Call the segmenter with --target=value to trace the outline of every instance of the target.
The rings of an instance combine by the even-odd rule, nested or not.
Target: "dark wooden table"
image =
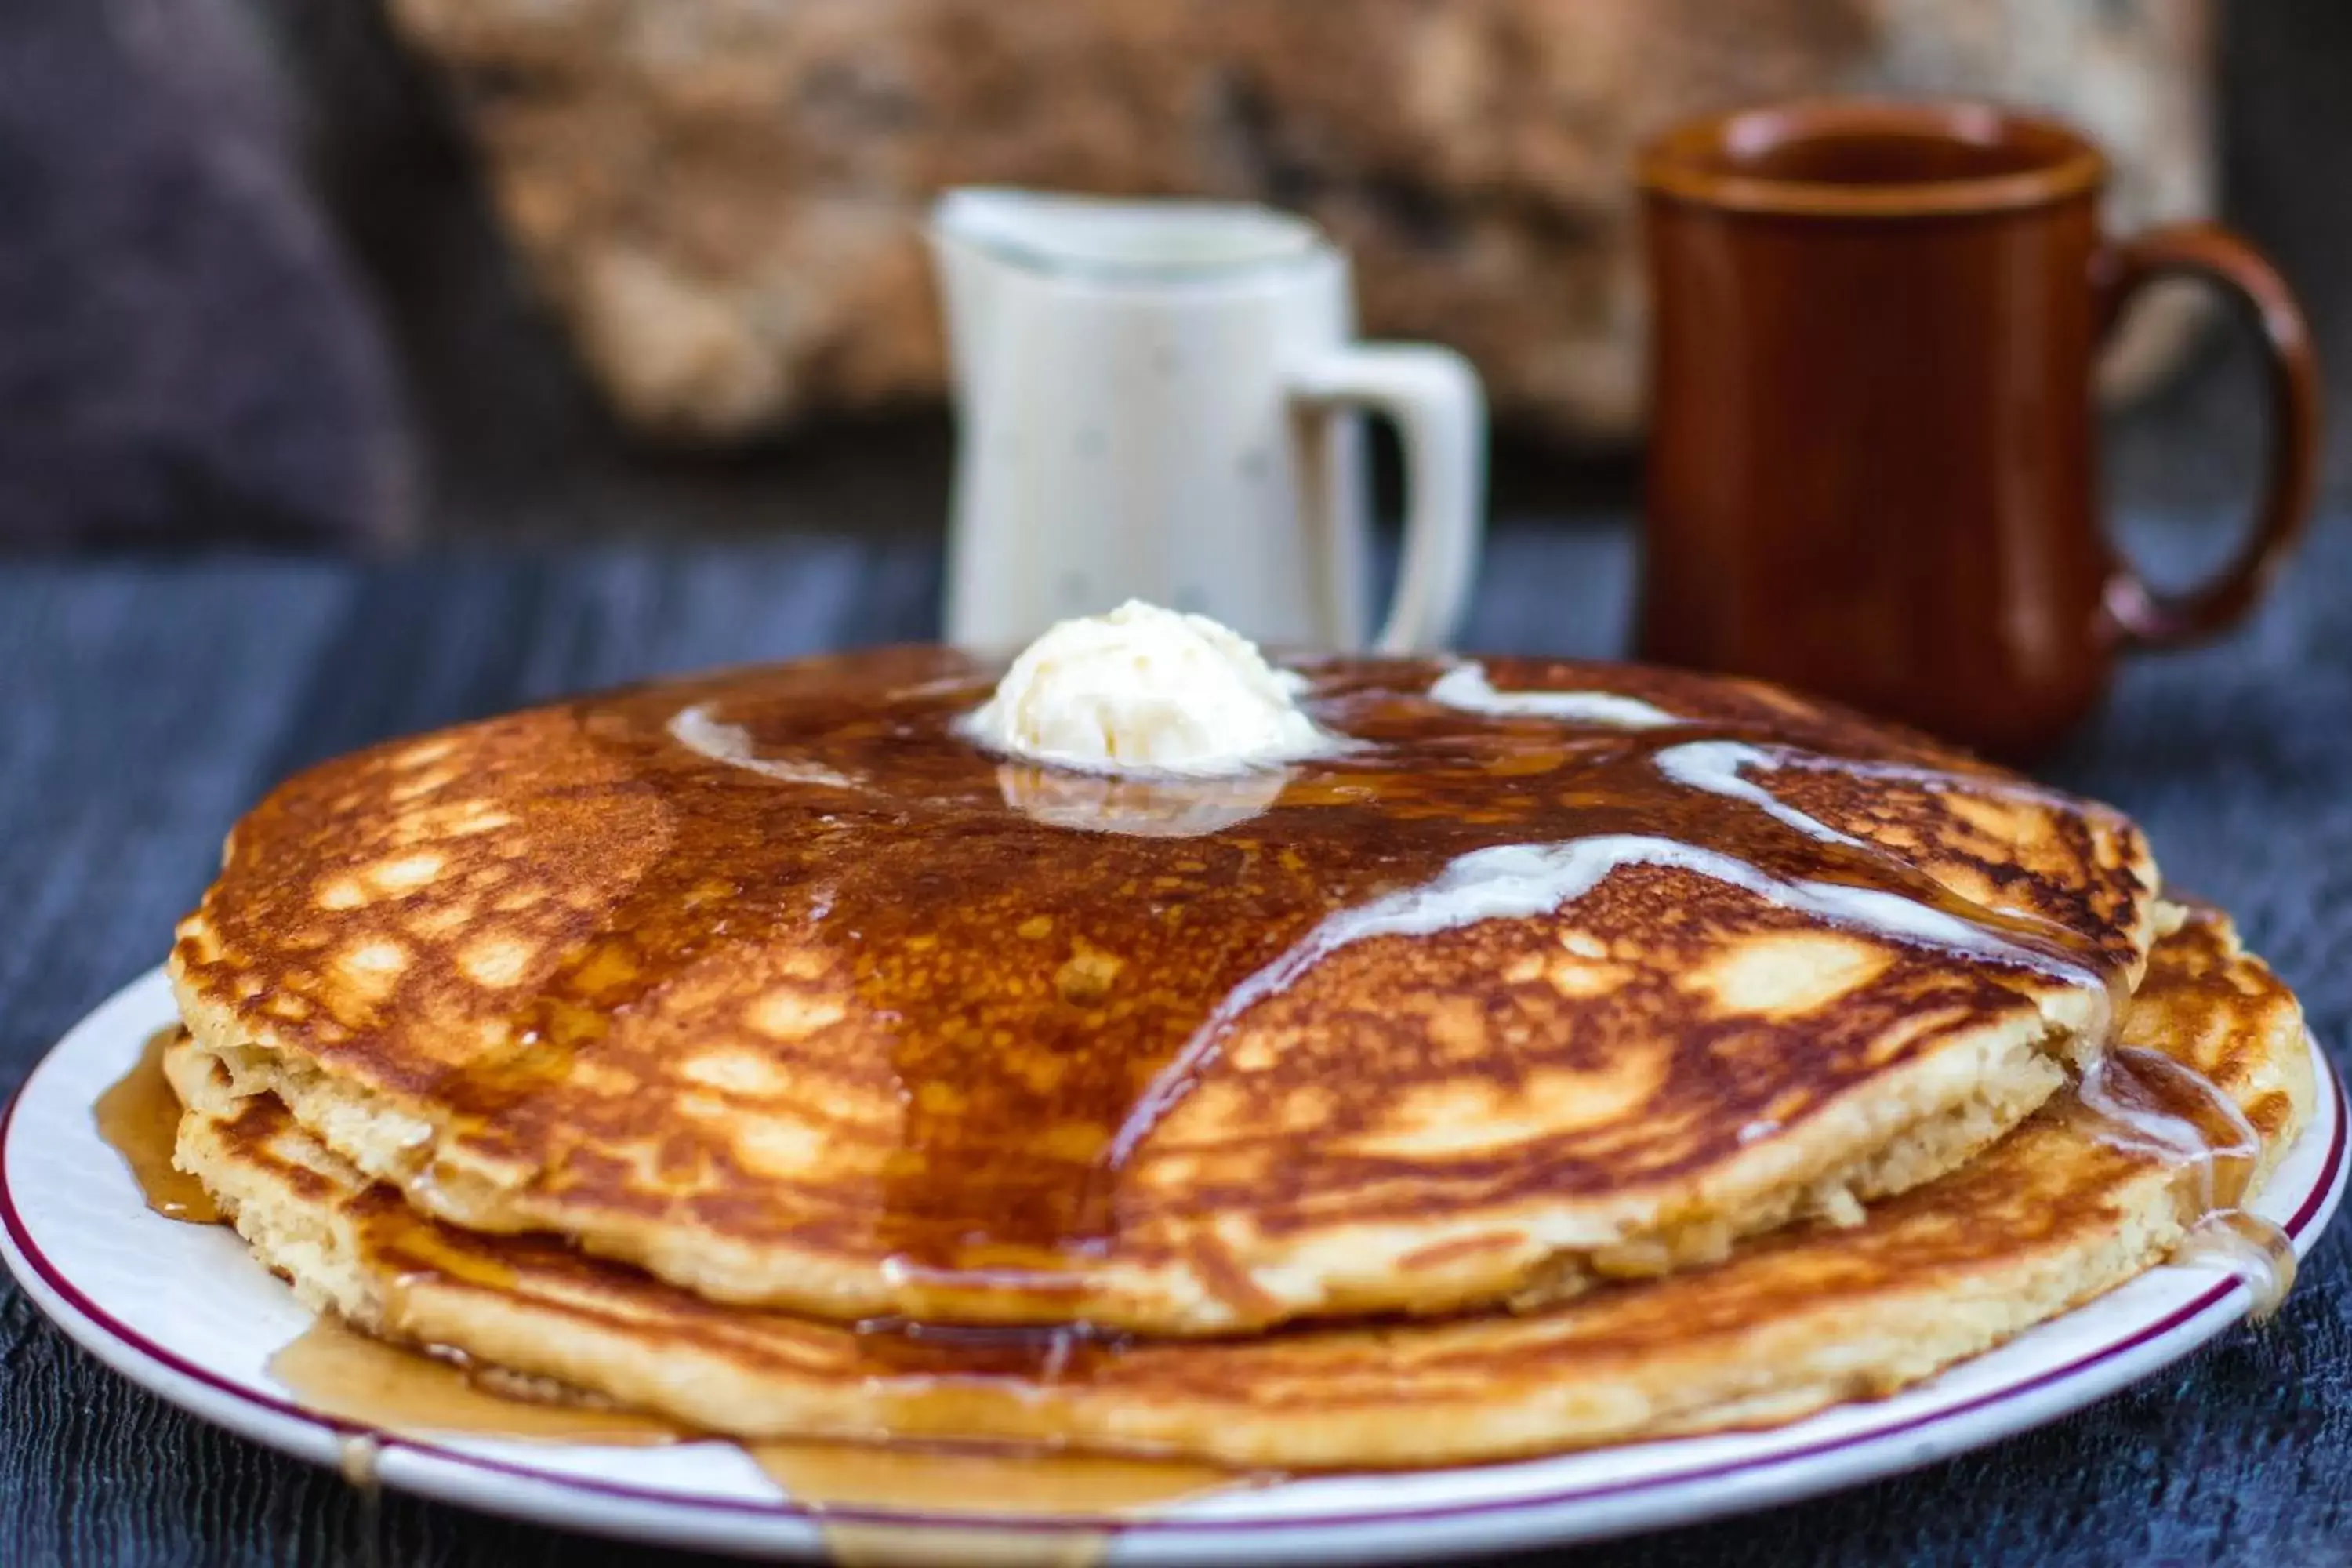
[[[763,543],[436,558],[382,565],[279,559],[0,563],[0,1090],[10,1089],[82,1012],[163,956],[170,926],[210,877],[223,830],[268,784],[301,764],[363,742],[643,675],[927,635],[933,627],[936,558],[927,544],[803,537]],[[2180,1367],[2053,1427],[1908,1475],[1808,1504],[1531,1560],[1572,1564],[2246,1563],[2278,1568],[2352,1561],[2352,1258],[2340,1233],[2324,1242],[2277,1320],[2230,1334]],[[2136,813],[2174,880],[2221,900],[2305,998],[2315,1027],[2332,1047],[2352,1037],[2352,517],[2324,527],[2276,603],[2231,643],[2130,668],[2109,710],[2048,773]],[[0,1287],[0,1563],[516,1565],[570,1562],[590,1548],[578,1539],[394,1496],[372,1517],[339,1479],[210,1428],[121,1382],[52,1331],[11,1287]],[[1619,647],[1632,552],[1622,529],[1508,528],[1497,538],[1465,646],[1592,654]],[[2185,566],[2218,548],[2217,529],[2183,521],[2136,530],[2160,565]]]

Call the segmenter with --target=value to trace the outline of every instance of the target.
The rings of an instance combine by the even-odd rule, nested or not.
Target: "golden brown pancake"
[[[1308,708],[1346,751],[1235,782],[1106,780],[1003,763],[957,731],[998,671],[947,650],[907,647],[633,689],[379,746],[296,777],[237,825],[219,879],[182,928],[171,965],[187,1024],[226,1069],[226,1099],[269,1091],[328,1149],[432,1214],[479,1231],[554,1233],[708,1296],[832,1317],[1089,1322],[1157,1333],[1234,1332],[1304,1317],[1555,1300],[1600,1275],[1648,1274],[1719,1258],[1735,1237],[1898,1191],[1960,1163],[2044,1100],[2145,963],[2155,874],[2141,837],[2120,815],[1761,686],[1622,667],[1496,660],[1475,672],[1502,711],[1465,710],[1431,695],[1454,667],[1417,661],[1310,662]]]
[[[218,1197],[264,1262],[290,1278],[303,1298],[381,1335],[444,1348],[727,1434],[1023,1440],[1193,1456],[1235,1466],[1291,1468],[1465,1462],[1793,1417],[1835,1401],[1887,1394],[2132,1278],[2168,1254],[2205,1208],[2204,1173],[2088,1110],[2069,1090],[1963,1168],[1874,1206],[1856,1226],[1801,1226],[1742,1244],[1728,1261],[1652,1280],[1617,1283],[1528,1315],[1295,1329],[1239,1340],[1109,1343],[1032,1331],[864,1331],[782,1313],[729,1308],[544,1238],[482,1237],[423,1218],[389,1185],[373,1184],[301,1130],[268,1094],[184,1120],[178,1156]],[[2207,911],[2158,944],[2119,1042],[2195,1069],[2242,1110],[2260,1146],[2248,1152],[2255,1187],[2310,1114],[2315,1090],[2310,1054],[2295,999]],[[226,1068],[192,1044],[169,1058],[175,1086],[200,1103],[226,1086]]]

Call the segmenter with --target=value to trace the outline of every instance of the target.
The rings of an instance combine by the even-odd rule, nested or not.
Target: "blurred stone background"
[[[2352,167],[2352,107],[2336,83],[2352,53],[2352,13],[2311,0],[2228,6],[2192,0],[21,0],[0,8],[0,538],[16,542],[572,537],[775,529],[929,530],[939,526],[949,441],[918,216],[936,187],[976,179],[1245,196],[1304,207],[1355,250],[1369,325],[1391,335],[1447,337],[1478,357],[1502,416],[1497,504],[1517,513],[1626,508],[1633,498],[1641,321],[1624,171],[1633,145],[1662,122],[1714,106],[1811,90],[1974,91],[2059,109],[2115,150],[2119,226],[2219,209],[2268,248],[2307,299],[2333,367],[2352,366],[2352,220],[2339,194]],[[2221,508],[2254,483],[2261,410],[2251,353],[2177,295],[2151,302],[2111,369],[2132,395],[2111,423],[2110,488],[2124,507],[2170,511]]]

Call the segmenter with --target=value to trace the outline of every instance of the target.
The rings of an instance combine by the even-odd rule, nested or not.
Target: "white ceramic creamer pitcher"
[[[1486,482],[1483,396],[1466,361],[1440,346],[1356,343],[1348,259],[1307,222],[1261,207],[1187,201],[1117,201],[997,189],[961,189],[939,201],[929,228],[944,295],[960,426],[944,622],[949,641],[982,649],[1017,647],[1059,618],[1107,610],[1130,596],[1209,615],[1263,642],[1346,649],[1365,646],[1367,504],[1357,410],[1393,419],[1401,436],[1407,487],[1404,544],[1396,595],[1372,645],[1388,652],[1441,648],[1457,626],[1475,566]]]

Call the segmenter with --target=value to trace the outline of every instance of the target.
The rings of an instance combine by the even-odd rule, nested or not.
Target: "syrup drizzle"
[[[2276,1312],[2294,1286],[2299,1265],[2291,1237],[2277,1225],[2244,1209],[2218,1210],[2197,1220],[2167,1260],[2180,1267],[2208,1266],[2239,1278],[2248,1285],[2252,1299],[2248,1314],[2251,1321],[2263,1322]]]
[[[1641,700],[1599,690],[1552,690],[1501,691],[1493,686],[1484,664],[1467,660],[1454,667],[1432,683],[1425,694],[1431,701],[1465,711],[1496,717],[1538,717],[1604,727],[1642,729],[1680,726],[1689,721]]]
[[[2091,1034],[2103,1040],[2126,997],[2120,966],[2094,955],[2082,935],[2053,921],[1969,901],[1879,846],[1836,829],[1784,802],[1743,774],[1746,767],[1766,772],[1793,761],[1813,768],[1840,769],[1846,758],[1707,734],[1708,726],[1641,700],[1602,690],[1502,690],[1478,662],[1458,664],[1432,682],[1423,695],[1443,706],[1495,718],[1547,720],[1567,731],[1674,731],[1693,736],[1636,750],[1625,761],[1687,795],[1713,795],[1744,804],[1811,846],[1811,855],[1740,855],[1664,834],[1601,834],[1547,842],[1488,844],[1448,860],[1432,880],[1338,909],[1269,963],[1234,984],[1129,1102],[1047,1247],[1070,1253],[1097,1249],[1116,1232],[1113,1193],[1119,1173],[1153,1131],[1191,1091],[1247,1008],[1292,984],[1337,948],[1377,935],[1425,933],[1488,920],[1552,911],[1582,896],[1621,866],[1644,862],[1688,869],[1833,924],[2042,973],[2103,997]],[[1080,810],[1059,817],[1031,802],[1054,795],[1051,784],[1010,788],[999,770],[1005,800],[1041,822],[1094,831],[1139,832],[1138,813]],[[1998,790],[1999,780],[1872,759],[1853,765],[1950,793]],[[1225,822],[1198,806],[1182,826],[1141,826],[1142,833],[1212,833],[1248,821],[1276,803],[1255,798]],[[1586,813],[1644,826],[1662,814],[1640,809],[1640,790]],[[1767,861],[1814,865],[1827,876],[1780,876],[1765,868]],[[1337,731],[1342,754],[1378,752],[1378,745]],[[900,1256],[910,1274],[926,1272],[917,1258]],[[1025,1271],[1003,1268],[991,1272],[1010,1280]],[[943,1273],[974,1272],[967,1262]]]
[[[2274,1313],[2294,1283],[2297,1266],[2292,1241],[2279,1226],[2242,1207],[2263,1152],[2263,1141],[2238,1104],[2203,1075],[2168,1056],[2138,1047],[2115,1047],[2103,1053],[2084,1070],[2076,1087],[2076,1099],[2092,1115],[2103,1142],[2156,1161],[2179,1173],[2186,1228],[2168,1260],[2178,1265],[2210,1265],[2242,1279],[2252,1294],[2251,1316],[2258,1321]]]
[[[1609,836],[1549,845],[1501,845],[1456,858],[1431,883],[1328,917],[1303,940],[1228,994],[1146,1089],[1107,1147],[1105,1165],[1116,1170],[1191,1089],[1240,1016],[1258,1002],[1286,988],[1337,948],[1374,936],[1428,933],[1491,919],[1525,917],[1554,910],[1587,894],[1612,871],[1634,862],[1671,866],[1712,878],[1836,925],[2040,971],[2068,984],[2106,994],[2097,1035],[2104,1037],[2123,1003],[2121,976],[2062,954],[2080,941],[2052,921],[1970,904],[1937,886],[1925,898],[1820,881],[1782,881],[1741,860],[1679,840]],[[1848,849],[1915,882],[1927,879],[1878,847],[1832,827],[1785,803],[1743,775],[1743,767],[1771,771],[1796,755],[1813,767],[1843,767],[1841,759],[1727,740],[1699,740],[1659,749],[1650,759],[1660,774],[1683,787],[1742,802],[1816,842]],[[1689,721],[1646,703],[1601,692],[1498,692],[1482,665],[1465,662],[1430,687],[1432,700],[1471,711],[1637,728],[1680,726]],[[1994,783],[1919,767],[1883,763],[1876,771],[1933,787],[1958,790]],[[2040,947],[1994,935],[1999,927],[2032,933]]]
[[[1466,868],[1486,872],[1512,854],[1575,858],[1595,840],[1670,842],[1738,885],[1838,904],[1853,920],[1944,946],[1956,937],[1995,966],[2120,978],[2120,943],[1959,898],[1915,867],[1792,808],[1765,809],[1757,756],[1779,767],[1896,767],[1939,759],[1908,742],[1837,715],[1791,710],[1721,684],[1646,674],[1638,697],[1610,690],[1507,691],[1515,667],[1370,660],[1308,668],[1307,707],[1350,747],[1237,786],[1131,794],[1037,769],[1013,772],[959,735],[955,721],[987,693],[989,668],[944,650],[893,650],[596,698],[568,710],[569,733],[593,752],[595,784],[545,795],[534,827],[592,857],[627,862],[579,903],[584,921],[548,941],[549,963],[513,991],[503,1052],[452,1068],[430,1088],[461,1137],[498,1152],[537,1156],[547,1093],[607,1050],[624,1071],[644,1068],[638,1020],[670,1005],[680,973],[725,971],[765,932],[824,926],[808,948],[845,1007],[883,1037],[899,1103],[888,1162],[838,1208],[848,1244],[904,1263],[933,1300],[957,1279],[1060,1283],[1156,1199],[1118,1172],[1211,1055],[1241,993],[1265,994],[1310,966],[1284,961]],[[270,890],[255,867],[316,848],[268,842],[358,784],[331,765],[287,786],[289,807],[251,820],[208,908],[230,945],[268,946]],[[1659,754],[1710,742],[1750,751],[1681,753],[1715,789],[1670,778]],[[1054,1153],[1003,1130],[1053,1129]],[[1987,786],[1964,773],[1948,777],[1954,792]],[[1303,1168],[1300,1184],[1344,1178]]]
[[[1264,815],[1285,814],[1287,833],[1330,847],[1338,870],[1319,889],[1326,908],[1269,929],[1289,939],[1270,963],[1213,975],[1224,992],[1117,1124],[1104,1161],[1122,1160],[1181,1093],[1242,1008],[1293,982],[1332,951],[1373,935],[1412,933],[1559,907],[1625,864],[1671,864],[1841,923],[2094,987],[2109,987],[2109,971],[2086,938],[2011,910],[1986,909],[1950,893],[1908,865],[1783,803],[1744,772],[1790,766],[1884,773],[1956,791],[2011,788],[2004,781],[1770,746],[1612,692],[1496,692],[1482,666],[1443,676],[1428,695],[1453,679],[1455,706],[1501,718],[1560,721],[1560,734],[1462,742],[1470,763],[1492,779],[1536,776],[1571,754],[1588,763],[1589,789],[1556,789],[1517,821],[1447,811],[1442,787],[1422,795],[1412,779],[1383,782],[1379,745],[1288,775],[1274,801],[1247,803],[1250,816],[1180,830],[1206,839]],[[993,759],[971,759],[967,746],[944,747],[921,722],[856,714],[777,747],[772,721],[719,724],[698,702],[653,721],[676,750],[792,785],[835,789],[853,776],[879,778],[903,747],[923,788],[885,804],[910,821],[935,810],[971,844],[994,835],[1009,847],[1003,864],[1040,852],[1036,835],[1019,840],[1004,828],[1039,823],[1114,836],[1136,829],[1102,824],[1100,810],[1059,823],[1007,788]],[[1009,1513],[1104,1520],[1131,1509],[1242,1482],[1231,1476],[1185,1466],[1103,1479],[1100,1461],[1087,1461],[1090,1494],[1076,1498],[1036,1479],[1070,1469],[1073,1461],[1050,1457],[791,1444],[746,1450],[799,1500],[814,1507],[940,1509],[952,1486],[969,1489],[974,1511],[997,1501]],[[712,856],[682,851],[649,870],[635,899],[607,914],[606,941],[627,947],[623,963],[601,948],[533,1001],[553,1043],[545,1062],[561,1068],[572,1049],[593,1044],[600,1022],[656,988],[688,955],[724,935],[725,903],[695,904],[688,880],[710,875]],[[2254,1161],[2231,1130],[2210,1136],[2199,1117],[2236,1111],[2216,1089],[2160,1082],[2126,1050],[2095,1063],[2084,1104],[2139,1142],[2133,1149],[2190,1170],[2191,1205],[2202,1211],[2182,1250],[2266,1245],[2237,1207]],[[530,1405],[476,1384],[463,1369],[368,1342],[370,1351],[404,1358],[398,1377],[377,1374],[362,1398],[344,1378],[344,1416],[389,1430],[461,1430],[506,1436],[535,1425],[542,1440],[592,1415],[651,1429],[636,1436],[553,1436],[562,1441],[677,1441],[694,1435],[632,1415]],[[744,879],[783,904],[786,892],[839,922],[887,938],[919,927],[939,900],[909,892],[905,860],[862,882],[859,861],[825,859],[806,846],[835,817],[785,802],[752,842],[767,859],[742,868]],[[985,1531],[971,1562],[1094,1562],[1108,1538],[1106,1531]],[[1079,1374],[1103,1346],[1068,1331],[997,1332],[1003,1360],[1045,1376]],[[842,1521],[827,1536],[842,1562],[957,1560],[930,1530],[909,1541],[868,1525]],[[682,814],[708,802],[708,770],[656,759],[650,784],[680,798]],[[986,1355],[982,1342],[961,1332],[927,1349],[910,1327],[900,1338],[910,1367]],[[1427,829],[1409,855],[1377,842],[1394,820],[1373,809],[1391,801],[1412,808]],[[272,1370],[317,1406],[331,1409],[310,1391],[334,1379],[288,1349]],[[454,1382],[475,1413],[416,1407],[414,1377]],[[484,1095],[488,1109],[528,1095],[540,1067],[532,1063]],[[1023,1240],[1052,1246],[1085,1245],[1086,1235],[1048,1223]],[[940,1188],[939,1172],[926,1169],[908,1188],[917,1194]],[[935,687],[942,700],[966,693],[969,686],[950,679]],[[1490,744],[1510,767],[1488,766],[1475,744]],[[909,1145],[923,1145],[920,1116],[909,1115]],[[1250,855],[1275,852],[1277,843],[1238,845]],[[2135,1095],[2158,1110],[2142,1117],[2129,1108]],[[822,756],[811,772],[782,757]],[[425,1258],[415,1269],[456,1268],[446,1259]],[[1333,829],[1304,820],[1327,808]],[[368,1447],[360,1468],[372,1478],[374,1448]],[[1132,1098],[1134,1078],[1122,1078],[1117,1092]],[[793,796],[792,788],[734,794]],[[917,1273],[932,1265],[911,1258],[902,1266]],[[313,1346],[313,1362],[342,1359]],[[604,738],[626,742],[627,724]],[[1078,1555],[1045,1558],[1046,1546]],[[719,825],[740,835],[741,817]],[[1674,730],[1654,741],[1637,731]],[[950,1142],[925,1154],[958,1152]],[[969,1273],[959,1258],[941,1268]],[[1465,757],[1450,758],[1458,779]]]
[[[1819,842],[1854,852],[1885,868],[1917,875],[1907,865],[1869,841],[1843,833],[1793,807],[1744,775],[1743,769],[1769,772],[1786,766],[1842,773],[1851,777],[1896,780],[1941,793],[1982,795],[2063,805],[2063,797],[2035,784],[1913,766],[1853,761],[1782,747],[1767,747],[1736,742],[1702,741],[1669,747],[1653,758],[1661,773],[1685,787],[1748,803],[1779,822]],[[1956,913],[1988,934],[2003,931],[2017,940],[1997,943],[2008,959],[2083,985],[2106,985],[2112,1002],[2121,1004],[2120,975],[2105,979],[2091,965],[2067,956],[2080,948],[2080,937],[2057,922],[2014,909],[1977,905],[1934,885],[1919,901]],[[1973,944],[1954,950],[1991,957]]]
[[[680,709],[668,722],[667,732],[680,744],[713,761],[782,782],[851,792],[863,787],[856,780],[824,765],[803,760],[761,756],[748,731],[740,726],[719,721],[709,715],[707,705],[698,704]]]
[[[1340,947],[1382,935],[1424,935],[1487,920],[1527,917],[1557,910],[1581,898],[1619,868],[1634,863],[1671,867],[1717,880],[1833,925],[2042,972],[2070,984],[2107,994],[2110,982],[2091,967],[1993,935],[1981,924],[1892,892],[1833,881],[1782,881],[1743,860],[1674,839],[1620,834],[1549,845],[1502,845],[1456,858],[1432,882],[1328,917],[1302,941],[1231,992],[1144,1093],[1107,1149],[1106,1163],[1116,1168],[1184,1097],[1241,1016],[1263,999],[1286,989]]]
[[[374,1433],[362,1432],[346,1435],[338,1445],[337,1468],[344,1481],[357,1492],[360,1500],[355,1524],[358,1539],[358,1559],[362,1568],[379,1568],[382,1559],[382,1486],[380,1470],[383,1444]]]
[[[1742,801],[1815,840],[1874,853],[1874,846],[1832,827],[1784,803],[1742,774],[1743,767],[1768,771],[1780,765],[1780,757],[1764,748],[1738,742],[1707,741],[1676,745],[1657,752],[1654,760],[1661,773],[1684,786]]]
[[[140,1188],[149,1209],[166,1217],[194,1224],[220,1224],[226,1217],[214,1198],[195,1177],[178,1169],[173,1160],[183,1107],[163,1072],[163,1054],[184,1032],[177,1024],[151,1035],[137,1063],[95,1101],[93,1115],[100,1135],[121,1158]]]

